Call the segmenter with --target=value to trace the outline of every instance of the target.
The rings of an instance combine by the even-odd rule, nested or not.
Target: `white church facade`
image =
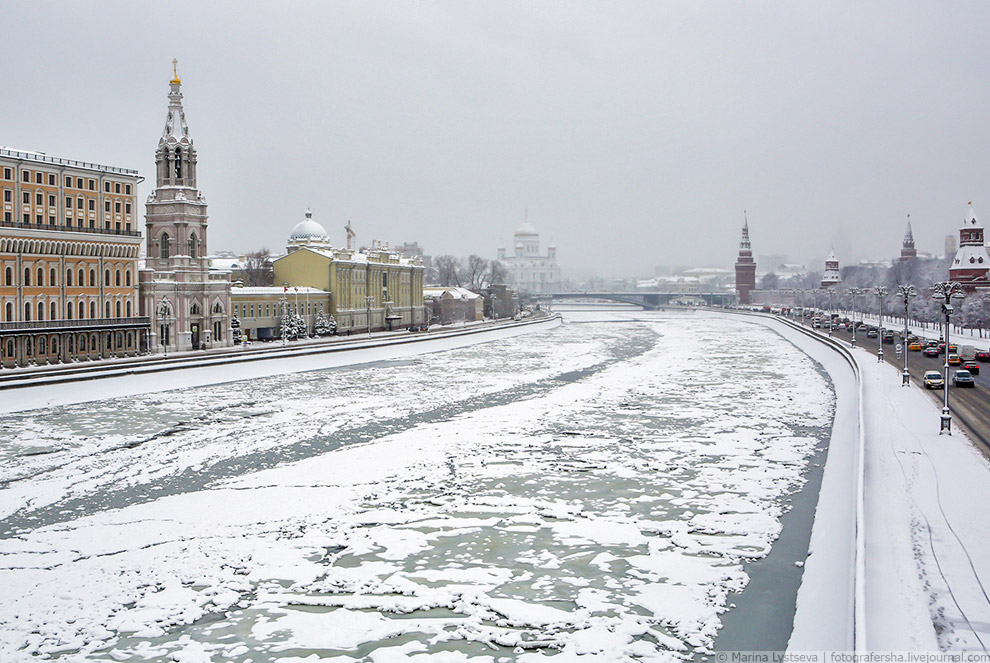
[[[541,254],[538,231],[526,220],[515,232],[513,238],[514,255],[508,256],[504,247],[498,249],[498,260],[504,264],[517,290],[533,294],[553,292],[560,289],[561,283],[560,268],[556,260],[556,246],[548,246],[546,254]]]

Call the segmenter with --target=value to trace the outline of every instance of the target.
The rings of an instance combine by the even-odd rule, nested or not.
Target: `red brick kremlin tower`
[[[744,213],[744,223],[738,256],[735,264],[736,286],[738,305],[748,305],[752,303],[751,293],[755,289],[756,281],[756,264],[753,258],[748,229],[748,221]]]
[[[990,287],[990,279],[987,274],[990,270],[990,256],[984,242],[984,228],[979,222],[973,209],[972,203],[969,203],[966,216],[960,231],[960,238],[959,247],[949,270],[949,277],[951,281],[959,282],[966,292],[973,292],[976,287]]]
[[[908,215],[908,219],[906,231],[903,241],[900,257],[900,261],[905,262],[915,259],[917,254],[910,221],[910,215]]]

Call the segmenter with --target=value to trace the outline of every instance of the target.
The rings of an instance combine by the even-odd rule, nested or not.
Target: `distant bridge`
[[[714,292],[652,292],[648,291],[610,292],[584,291],[586,292],[559,292],[534,295],[536,299],[571,300],[605,300],[630,304],[642,307],[645,310],[656,310],[665,305],[669,305],[676,300],[681,302],[702,301],[708,306],[732,304],[736,302],[736,293]]]

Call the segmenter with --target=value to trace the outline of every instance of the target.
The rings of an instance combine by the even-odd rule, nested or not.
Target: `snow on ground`
[[[0,659],[63,653],[63,660],[336,660],[535,661],[546,653],[609,660],[670,660],[709,650],[730,593],[747,584],[743,561],[767,554],[789,494],[802,484],[807,458],[827,432],[834,404],[828,382],[809,358],[767,329],[723,320],[612,313],[541,334],[379,365],[276,377],[8,416],[2,424],[0,513],[6,533],[0,541]]]

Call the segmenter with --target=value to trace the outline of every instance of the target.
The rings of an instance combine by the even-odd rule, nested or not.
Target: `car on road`
[[[940,353],[938,348],[934,346],[927,346],[923,351],[924,356],[931,357],[939,357]]]
[[[916,341],[911,342],[908,346],[908,350],[913,351],[920,351],[922,350],[922,346],[920,342],[916,340]]]
[[[937,371],[926,371],[923,378],[923,384],[926,389],[931,389],[944,388],[944,382],[942,374]]]
[[[867,333],[867,337],[870,338],[877,338],[878,334],[877,330],[873,329],[868,329]]]
[[[970,371],[974,375],[978,375],[980,371],[980,367],[979,363],[974,360],[964,360],[959,368]]]
[[[968,387],[972,388],[975,387],[975,381],[973,375],[967,370],[961,369],[955,371],[952,378],[953,387]]]
[[[957,354],[950,353],[946,360],[949,365],[960,365],[962,360]]]
[[[894,332],[891,330],[884,330],[882,342],[886,344],[894,344]]]
[[[990,351],[979,350],[974,353],[974,360],[982,362],[990,361]]]

